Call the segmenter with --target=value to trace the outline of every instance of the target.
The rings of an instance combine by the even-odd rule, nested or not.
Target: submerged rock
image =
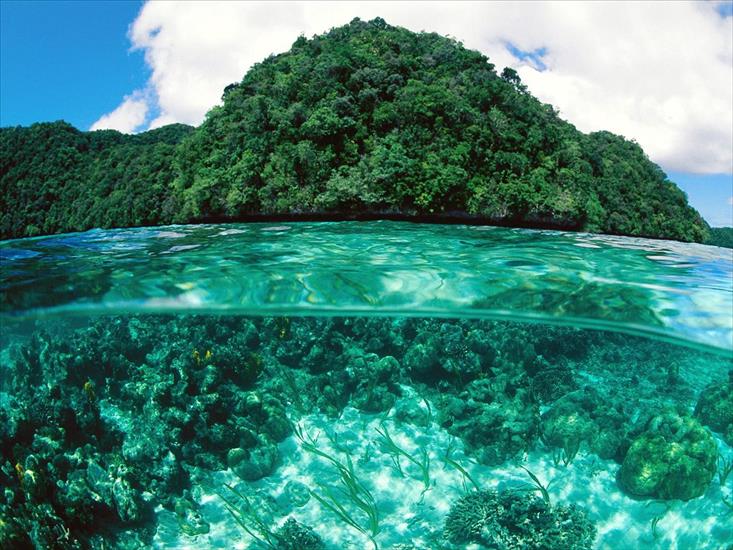
[[[575,397],[571,394],[556,403],[549,411],[542,415],[541,422],[542,437],[545,444],[550,447],[557,447],[563,449],[566,454],[566,460],[571,461],[583,441],[591,441],[598,430],[589,412],[583,407],[577,407],[578,403],[571,397]]]
[[[704,494],[716,471],[718,451],[715,441],[711,435],[697,420],[672,413],[667,413],[655,417],[650,423],[647,431],[634,440],[626,455],[619,473],[619,481],[623,489],[635,496],[653,498],[687,500]]]
[[[290,421],[288,420],[285,407],[280,400],[268,394],[262,394],[255,392],[249,392],[244,399],[243,413],[253,428],[265,435],[274,441],[283,441],[292,431],[292,427]]]
[[[141,519],[141,511],[138,502],[138,495],[126,480],[118,478],[114,482],[112,486],[112,492],[113,498],[118,515],[120,519],[123,523],[133,523]]]
[[[417,396],[411,396],[400,400],[395,404],[394,411],[394,418],[397,422],[411,424],[420,427],[428,427],[432,419],[432,411],[429,404],[426,400],[417,398]]]
[[[400,393],[398,382],[401,368],[399,363],[393,356],[388,356],[377,359],[376,354],[369,354],[362,358],[359,358],[349,366],[355,369],[355,373],[358,380],[351,402],[354,407],[365,412],[375,413],[390,410]]]
[[[414,378],[433,385],[449,379],[464,382],[472,380],[488,367],[495,357],[496,353],[489,345],[490,337],[482,331],[463,326],[460,322],[447,321],[438,323],[429,321],[422,323],[418,322],[418,332],[415,339],[404,353],[404,364],[406,369]]]

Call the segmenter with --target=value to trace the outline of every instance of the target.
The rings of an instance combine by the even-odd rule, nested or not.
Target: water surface
[[[1,242],[3,265],[1,312],[7,316],[79,313],[197,311],[254,314],[383,314],[525,319],[651,334],[731,352],[733,348],[733,272],[731,250],[678,242],[586,234],[474,226],[434,225],[379,221],[369,222],[205,225],[99,231]]]

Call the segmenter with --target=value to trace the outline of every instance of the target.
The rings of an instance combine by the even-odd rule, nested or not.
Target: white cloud
[[[149,108],[147,99],[142,91],[137,90],[130,95],[124,97],[123,102],[113,111],[102,116],[90,127],[91,130],[112,129],[125,133],[131,133],[139,129],[145,122]]]
[[[347,2],[269,3],[223,2],[147,2],[131,26],[129,35],[134,48],[142,49],[152,71],[149,86],[156,96],[159,115],[148,124],[153,128],[170,122],[201,123],[206,112],[219,101],[225,85],[240,81],[249,67],[270,54],[287,51],[299,34],[312,35],[346,23],[357,16],[367,20],[380,15],[390,24],[450,35],[489,56],[500,71],[506,65],[515,67],[534,95],[558,108],[563,116],[584,132],[607,129],[638,141],[652,158],[668,170],[708,173],[733,173],[733,38],[733,17],[721,18],[714,3],[652,2],[583,3],[489,2]],[[507,42],[525,51],[547,48],[542,60],[547,69],[540,72],[531,60],[521,61],[508,52]]]

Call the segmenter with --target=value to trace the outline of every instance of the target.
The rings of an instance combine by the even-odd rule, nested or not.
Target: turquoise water
[[[544,231],[384,222],[205,225],[101,231],[0,242],[0,390],[1,442],[0,547],[363,549],[554,548],[726,548],[733,535],[733,378],[733,261],[730,250],[666,241]]]

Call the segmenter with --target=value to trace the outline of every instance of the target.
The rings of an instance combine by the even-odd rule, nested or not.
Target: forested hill
[[[223,105],[212,108],[201,127],[171,126],[129,137],[112,131],[80,132],[61,122],[0,130],[0,189],[3,203],[0,233],[3,238],[101,227],[159,224],[214,219],[238,219],[259,214],[403,215],[429,217],[464,215],[492,223],[560,227],[599,232],[702,241],[709,231],[698,213],[687,204],[686,197],[646,155],[637,144],[607,132],[583,134],[561,119],[552,107],[534,98],[511,68],[498,73],[486,57],[438,34],[414,33],[376,19],[367,23],[359,20],[312,39],[298,38],[289,52],[268,58],[252,68],[240,83],[225,88]]]
[[[127,135],[111,130],[81,132],[65,122],[35,124],[27,128],[21,127],[0,129],[0,201],[2,208],[0,223],[0,236],[4,238],[56,233],[88,229],[94,227],[119,227],[161,224],[172,220],[176,203],[171,186],[175,176],[174,161],[179,143],[194,128],[177,124],[136,135]]]

